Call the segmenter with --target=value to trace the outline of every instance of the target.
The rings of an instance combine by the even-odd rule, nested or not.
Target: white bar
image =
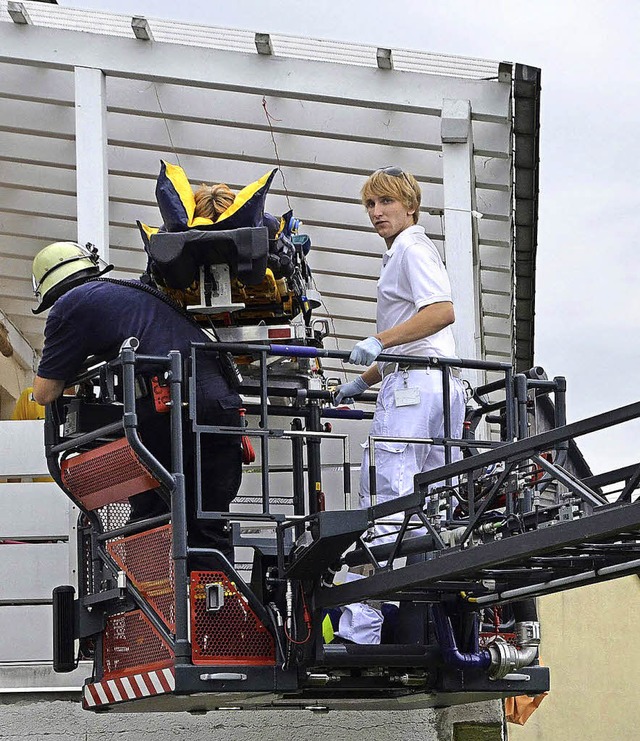
[[[132,686],[128,677],[123,677],[121,680],[124,688],[126,692],[128,699],[133,699],[137,696]]]
[[[142,675],[138,674],[133,676],[143,696],[150,696],[150,692],[146,684]]]
[[[123,699],[116,683],[114,680],[108,680],[107,684],[111,691],[114,697],[118,701],[122,701]]]
[[[94,686],[99,697],[101,701],[105,704],[110,704],[110,702],[104,690],[101,685],[101,683],[96,683]]]
[[[172,691],[175,689],[175,677],[170,669],[165,668],[162,671],[169,686]]]
[[[451,76],[403,72],[404,85],[399,85],[395,74],[381,74],[376,65],[370,68],[348,65],[327,66],[327,62],[296,59],[285,65],[270,64],[273,60],[256,54],[192,47],[168,43],[140,44],[133,39],[35,27],[29,29],[33,43],[25,44],[23,35],[16,33],[12,24],[0,24],[0,60],[15,63],[23,61],[66,69],[75,66],[101,69],[116,76],[208,86],[224,90],[238,89],[258,94],[282,96],[299,100],[318,100],[374,108],[383,103],[388,109],[422,112],[439,111],[443,99],[451,94]],[[463,99],[476,99],[475,112],[504,120],[508,118],[509,85],[478,80],[456,79],[455,84],[458,96]],[[408,102],[406,92],[412,89],[412,96]]]
[[[149,672],[149,676],[154,687],[159,694],[165,692],[164,688],[161,683],[158,677],[156,672]]]
[[[88,242],[95,244],[101,257],[107,262],[109,258],[108,202],[107,174],[106,91],[105,77],[100,69],[81,67],[75,67],[76,152],[77,218],[77,240],[81,244]]]
[[[469,100],[445,100],[443,102],[442,122],[443,176],[445,232],[445,252],[447,271],[451,281],[456,320],[453,328],[458,356],[466,358],[482,358],[482,350],[479,307],[480,297],[477,233],[472,213],[474,209],[474,178],[473,141],[471,125],[471,105]],[[475,386],[478,380],[478,371],[466,371],[462,374]]]

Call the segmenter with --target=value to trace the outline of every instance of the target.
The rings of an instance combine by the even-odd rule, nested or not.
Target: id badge
[[[394,390],[395,406],[398,407],[417,405],[420,403],[420,389],[416,387],[403,387],[405,388]]]

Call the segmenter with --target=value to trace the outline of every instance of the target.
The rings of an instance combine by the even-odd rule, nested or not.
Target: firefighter
[[[33,262],[34,291],[40,302],[35,314],[51,309],[46,322],[44,347],[34,384],[34,398],[40,404],[49,404],[58,398],[67,384],[73,380],[88,356],[115,355],[127,337],[136,337],[139,341],[138,353],[148,355],[164,355],[175,349],[186,359],[192,341],[206,341],[206,336],[190,317],[158,291],[135,280],[116,280],[100,277],[114,267],[101,262],[93,246],[83,247],[75,242],[57,242],[47,246],[37,254]],[[204,510],[226,512],[239,487],[241,476],[241,454],[240,437],[233,435],[204,435],[202,439],[202,504]],[[198,358],[197,387],[198,421],[202,423],[239,427],[240,398],[225,379],[216,354],[202,352]],[[229,541],[220,522],[196,520],[194,446],[193,436],[186,428],[183,436],[189,544],[194,547],[217,547],[230,555]],[[143,373],[141,380],[146,390],[136,404],[140,435],[144,444],[166,469],[171,470],[169,415],[156,413],[151,391]],[[149,517],[166,511],[165,505],[154,492],[144,492],[131,498],[131,519]]]

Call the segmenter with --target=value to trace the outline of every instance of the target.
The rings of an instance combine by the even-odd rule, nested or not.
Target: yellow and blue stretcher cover
[[[267,194],[277,168],[266,173],[259,179],[243,188],[236,196],[232,205],[222,213],[215,223],[210,219],[202,217],[194,217],[195,201],[193,191],[184,171],[181,167],[162,161],[156,187],[156,197],[164,223],[164,227],[155,227],[136,221],[147,251],[152,236],[160,231],[177,232],[193,229],[201,229],[209,231],[225,230],[243,227],[262,226],[264,222],[264,205]]]
[[[263,222],[265,199],[277,168],[266,173],[259,179],[243,188],[236,196],[233,203],[219,217],[215,223],[210,219],[194,216],[196,204],[193,191],[184,171],[181,167],[162,161],[156,187],[156,197],[166,230],[172,232],[196,228],[208,230],[232,229],[236,228],[262,226]]]

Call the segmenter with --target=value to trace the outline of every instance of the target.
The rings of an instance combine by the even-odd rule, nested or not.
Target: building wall
[[[462,327],[463,303],[469,301],[478,321],[463,326],[463,336],[475,334],[487,360],[511,360],[513,351],[513,170],[510,72],[499,74],[499,63],[394,51],[394,70],[377,69],[376,48],[302,40],[273,37],[275,55],[259,55],[251,33],[191,27],[175,38],[178,23],[155,29],[151,45],[132,38],[130,17],[94,14],[37,2],[26,3],[33,25],[17,28],[6,12],[6,0],[0,0],[0,159],[3,170],[0,206],[4,277],[0,277],[0,307],[36,349],[41,347],[44,317],[34,317],[28,262],[49,241],[75,238],[96,243],[115,266],[115,277],[137,276],[147,263],[135,220],[159,227],[161,220],[153,195],[161,158],[181,165],[192,182],[225,182],[236,191],[279,165],[266,205],[268,212],[279,215],[293,208],[313,243],[309,261],[324,302],[314,316],[330,318],[331,334],[326,347],[344,349],[375,328],[375,289],[383,243],[374,236],[358,195],[366,177],[374,168],[391,163],[415,174],[423,192],[420,222],[448,260],[469,253],[465,274],[451,275],[458,319],[456,328]],[[28,161],[14,162],[15,152],[29,153]],[[330,361],[327,365],[342,375],[341,364]]]
[[[640,735],[636,709],[640,684],[640,644],[637,639],[637,618],[640,607],[640,578],[634,576],[544,597],[539,600],[539,612],[542,629],[541,659],[551,669],[551,691],[524,726],[509,725],[509,741],[601,741],[608,738],[612,741],[638,739]]]
[[[24,388],[29,385],[31,377],[31,373],[26,371],[12,356],[8,358],[0,355],[0,420],[10,418],[14,408],[15,402]]]

